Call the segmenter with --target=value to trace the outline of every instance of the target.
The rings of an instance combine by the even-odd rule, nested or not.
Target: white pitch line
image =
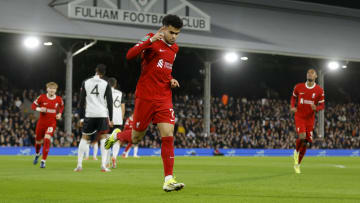
[[[334,165],[334,167],[341,168],[346,168],[346,166],[342,165]]]

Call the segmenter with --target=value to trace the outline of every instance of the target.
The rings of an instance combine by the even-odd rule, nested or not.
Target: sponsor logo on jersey
[[[314,101],[308,100],[304,100],[304,104],[314,104]]]
[[[165,62],[165,68],[170,69],[172,69],[173,64],[169,63],[170,62]]]
[[[46,109],[47,113],[56,113],[56,110],[54,109]]]

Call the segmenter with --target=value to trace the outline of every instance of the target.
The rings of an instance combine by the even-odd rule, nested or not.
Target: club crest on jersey
[[[312,98],[315,98],[315,93],[313,93],[312,96]]]
[[[147,41],[150,37],[151,36],[147,35],[140,40],[143,42]]]

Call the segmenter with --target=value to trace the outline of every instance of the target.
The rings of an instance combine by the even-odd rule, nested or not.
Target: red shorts
[[[175,124],[175,114],[174,112],[172,103],[170,102],[154,101],[141,99],[136,97],[135,102],[135,106],[133,118],[133,129],[140,132],[146,130],[151,121],[154,124],[160,123],[164,123]]]
[[[296,131],[298,134],[306,133],[306,140],[311,143],[312,143],[313,134],[314,122],[315,121],[309,120],[311,121],[300,118],[295,117],[295,121]]]
[[[54,132],[56,128],[56,125],[47,125],[37,124],[36,129],[36,137],[35,139],[36,141],[40,141],[44,138],[45,134],[50,134],[48,135],[53,136]]]

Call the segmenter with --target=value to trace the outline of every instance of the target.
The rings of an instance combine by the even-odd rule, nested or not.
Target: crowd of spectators
[[[176,115],[175,136],[175,148],[255,148],[278,149],[293,149],[296,136],[294,125],[293,116],[289,111],[289,100],[266,99],[250,100],[243,98],[229,98],[225,104],[220,97],[211,98],[211,126],[210,135],[203,133],[203,100],[200,96],[180,95],[175,95],[173,101]],[[0,92],[0,146],[32,146],[34,142],[37,113],[30,109],[30,104],[43,92],[31,90],[12,91],[2,88]],[[352,103],[338,104],[327,102],[325,114],[325,136],[317,136],[317,127],[314,131],[314,140],[312,148],[317,149],[321,148],[336,149],[349,149],[360,148],[360,104]],[[67,136],[64,131],[64,118],[58,122],[58,126],[54,135],[52,145],[56,147],[76,147],[80,141],[81,129],[78,124],[79,118],[77,106],[79,97],[77,92],[73,95],[72,134]],[[155,126],[150,125],[145,137],[140,143],[140,147],[159,148],[161,143],[159,132]],[[129,93],[126,97],[126,117],[131,114],[134,106],[134,94]],[[66,100],[63,92],[56,93]]]

